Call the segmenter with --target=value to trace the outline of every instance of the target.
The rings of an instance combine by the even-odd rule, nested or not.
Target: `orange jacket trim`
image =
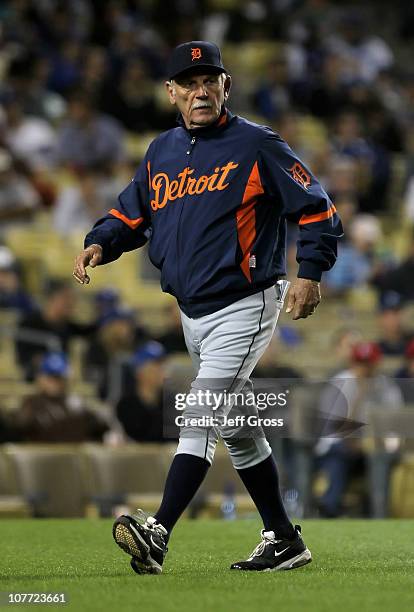
[[[336,212],[336,207],[332,204],[328,210],[324,212],[311,215],[302,215],[299,221],[299,225],[303,225],[305,224],[323,221],[332,217]]]
[[[226,124],[227,120],[227,115],[225,112],[220,118],[218,122],[217,123],[217,127],[221,126],[225,124]]]
[[[149,159],[147,163],[148,180],[149,190],[151,189],[151,167]]]
[[[109,211],[109,215],[110,214],[124,222],[127,225],[132,229],[135,230],[143,221],[143,217],[141,217],[134,219],[130,219],[123,214],[121,213],[117,210],[113,208]]]

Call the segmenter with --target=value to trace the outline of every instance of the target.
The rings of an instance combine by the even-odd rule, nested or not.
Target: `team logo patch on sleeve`
[[[199,48],[191,48],[192,57],[192,61],[200,59],[202,56],[201,49]]]
[[[304,188],[307,190],[311,183],[311,179],[310,175],[303,167],[299,162],[295,162],[292,167],[287,170],[292,174],[292,178]]]

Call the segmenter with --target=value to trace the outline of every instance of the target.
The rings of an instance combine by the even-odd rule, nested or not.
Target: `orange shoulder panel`
[[[242,261],[240,265],[243,272],[250,283],[251,281],[251,275],[249,265],[250,254],[256,237],[256,221],[255,206],[257,202],[257,198],[264,192],[260,177],[257,161],[256,160],[251,172],[246,185],[241,204],[236,213],[238,240],[243,256]]]

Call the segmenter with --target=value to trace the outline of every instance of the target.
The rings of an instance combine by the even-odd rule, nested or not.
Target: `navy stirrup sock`
[[[174,458],[170,467],[165,486],[161,505],[154,517],[170,533],[181,515],[187,507],[194,496],[205,477],[210,464],[207,460],[190,454],[177,454]]]
[[[295,531],[286,513],[280,493],[278,472],[275,460],[272,454],[263,461],[251,467],[242,469],[236,470],[253,500],[262,519],[265,531],[274,531],[276,535],[288,539],[295,537]]]

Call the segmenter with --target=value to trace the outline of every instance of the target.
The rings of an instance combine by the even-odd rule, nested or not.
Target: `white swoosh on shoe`
[[[279,552],[275,551],[275,557],[277,557],[281,555],[289,549],[289,547],[288,547],[283,550]]]

